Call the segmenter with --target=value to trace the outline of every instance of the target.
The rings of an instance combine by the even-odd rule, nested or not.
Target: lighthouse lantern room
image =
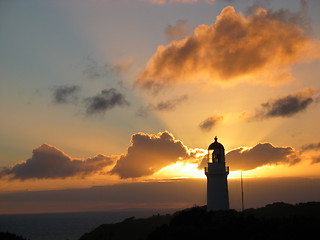
[[[208,158],[208,167],[205,168],[205,173],[207,177],[207,211],[225,210],[229,210],[229,205],[228,186],[227,177],[229,173],[229,167],[226,167],[225,156],[225,150],[222,144],[217,141],[217,137],[214,138],[215,141],[209,146],[207,160]]]

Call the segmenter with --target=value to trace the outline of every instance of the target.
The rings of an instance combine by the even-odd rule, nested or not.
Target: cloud
[[[226,154],[226,160],[232,171],[241,170],[249,170],[266,165],[270,165],[285,164],[293,165],[297,163],[301,160],[300,157],[300,153],[292,147],[276,147],[269,143],[261,143],[251,148],[247,148],[241,147],[231,151]]]
[[[311,163],[313,164],[320,163],[320,141],[319,143],[315,143],[307,144],[302,146],[302,151],[303,153],[307,152],[308,157],[311,159]]]
[[[294,20],[298,20],[288,11],[276,12],[259,9],[253,14],[246,16],[235,12],[234,7],[228,6],[222,10],[215,23],[211,25],[201,25],[196,28],[193,35],[177,41],[173,41],[166,46],[159,46],[145,68],[135,81],[135,85],[155,92],[168,85],[178,83],[204,80],[208,83],[225,84],[243,81],[251,81],[274,85],[288,81],[291,77],[290,67],[293,63],[300,62],[312,45],[312,41],[298,24]],[[312,58],[320,57],[316,55],[307,57]]]
[[[117,92],[117,90],[113,88],[109,88],[111,89],[105,89],[101,91],[101,93],[95,96],[86,98],[85,101],[87,105],[86,113],[89,115],[94,114],[100,113],[104,113],[109,110],[117,106],[130,106],[129,102],[125,99],[125,96],[121,93]]]
[[[75,103],[78,99],[77,95],[76,95],[81,89],[80,87],[76,85],[71,85],[73,86],[60,86],[53,89],[53,102],[58,104]]]
[[[214,116],[209,117],[202,122],[201,122],[199,126],[201,130],[205,131],[209,131],[215,126],[223,120],[223,116],[218,115],[214,115]]]
[[[131,144],[125,154],[110,156],[99,154],[93,157],[84,159],[76,159],[71,157],[55,147],[50,145],[44,144],[33,150],[33,154],[31,158],[27,160],[5,168],[0,169],[0,178],[5,178],[13,180],[42,179],[55,179],[73,177],[79,177],[83,178],[95,174],[109,174],[116,175],[123,179],[144,177],[152,175],[163,168],[174,164],[178,162],[198,164],[200,170],[207,165],[206,150],[189,148],[181,141],[176,139],[171,133],[164,131],[157,134],[135,133],[131,138]],[[312,160],[312,163],[318,163],[320,158],[318,152],[319,148],[319,144],[307,145],[303,148],[304,150],[300,152],[291,147],[276,147],[269,143],[262,143],[250,148],[241,147],[231,151],[226,154],[226,161],[232,171],[240,170],[248,170],[267,165],[273,165],[282,164],[293,165],[301,161],[301,158],[308,158]],[[310,149],[316,149],[315,154],[303,153]]]
[[[174,111],[178,105],[182,104],[184,102],[188,99],[188,95],[184,95],[177,97],[163,101],[161,101],[156,104],[150,104],[147,106],[143,106],[137,109],[136,116],[144,118],[148,117],[150,111],[158,111],[165,112]]]
[[[127,153],[111,156],[99,154],[91,158],[81,159],[76,159],[71,157],[55,147],[50,145],[44,144],[33,150],[33,154],[31,158],[27,160],[5,168],[0,169],[0,178],[7,178],[12,180],[16,179],[20,180],[35,179],[54,179],[72,177],[85,177],[94,174],[112,174],[124,179],[129,178],[136,178],[144,176],[149,176],[163,168],[178,162],[191,163],[198,163],[200,156],[204,156],[204,150],[200,149],[192,149],[185,146],[182,141],[176,140],[171,133],[164,131],[157,134],[135,133],[131,139],[131,144],[128,148]],[[106,167],[109,170],[107,173]]]
[[[6,176],[12,179],[18,179],[22,180],[31,179],[52,179],[72,177],[82,177],[90,175],[96,173],[101,172],[104,168],[113,164],[115,159],[114,158],[99,154],[93,157],[82,160],[77,159],[73,159],[69,156],[57,148],[50,145],[44,144],[39,147],[33,150],[33,154],[31,158],[25,161],[4,169],[0,173],[0,177],[4,177]]]
[[[126,99],[125,95],[119,93],[117,89],[113,88],[108,89],[104,89],[98,94],[92,97],[85,97],[87,98],[81,97],[79,100],[78,92],[82,89],[76,85],[70,86],[60,86],[53,89],[53,102],[57,104],[74,104],[78,103],[78,101],[82,103],[80,107],[84,107],[87,115],[90,115],[99,113],[103,113],[114,108],[118,106],[129,106],[130,104]]]
[[[315,143],[303,145],[302,148],[303,151],[312,150],[320,150],[320,141],[319,143]]]
[[[110,172],[112,174],[116,174],[120,176],[120,178],[134,178],[151,175],[164,167],[175,163],[178,161],[184,161],[187,159],[191,158],[187,147],[180,141],[175,139],[171,133],[165,131],[157,134],[135,133],[131,139],[131,145],[128,149],[127,153],[121,156],[114,167]]]
[[[313,164],[318,163],[320,163],[320,154],[319,154],[315,156],[313,156],[312,161]]]
[[[147,118],[148,116],[148,108],[142,106],[138,108],[135,115],[138,117]]]
[[[314,102],[313,96],[316,90],[309,88],[307,88],[290,95],[280,98],[275,99],[271,99],[261,105],[260,109],[257,110],[254,119],[263,119],[277,117],[290,117],[300,112],[305,111],[310,104]]]
[[[113,65],[112,70],[119,74],[124,72],[130,69],[130,68],[133,64],[133,59],[129,58],[128,59],[120,60],[115,61]]]
[[[167,25],[166,30],[165,28],[165,33],[169,41],[170,40],[177,40],[186,37],[188,34],[187,24],[187,20],[178,20],[175,25]]]
[[[109,74],[120,74],[125,72],[129,70],[133,63],[134,62],[132,58],[120,59],[115,60],[111,63],[103,64],[98,63],[97,61],[88,56],[85,58],[85,62],[83,67],[82,74],[89,80],[93,80],[103,78],[107,76]]]
[[[177,105],[181,104],[183,102],[188,99],[188,96],[186,95],[182,95],[182,96],[171,99],[166,101],[162,101],[155,105],[151,105],[148,107],[152,110],[161,111],[170,111],[175,109]]]
[[[88,80],[93,80],[105,77],[108,73],[110,70],[109,66],[107,64],[103,65],[101,65],[96,61],[90,57],[88,55],[85,59],[85,65],[83,70],[82,73]]]

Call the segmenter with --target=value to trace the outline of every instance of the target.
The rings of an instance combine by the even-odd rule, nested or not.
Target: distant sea
[[[158,214],[172,213],[176,210],[168,209],[162,209],[160,210],[127,210],[119,211],[97,212],[60,213],[38,214],[26,214],[0,215],[0,232],[5,232],[7,231],[24,237],[30,240],[76,240],[85,233],[90,231],[102,224],[107,224],[119,222],[129,217],[143,218]]]

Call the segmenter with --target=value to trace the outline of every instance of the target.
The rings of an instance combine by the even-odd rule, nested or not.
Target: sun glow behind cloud
[[[174,164],[163,168],[157,172],[153,176],[152,174],[152,179],[166,179],[189,178],[201,178],[205,179],[206,177],[203,169],[200,170],[198,167],[198,164],[192,163],[188,163],[178,162]],[[242,171],[242,174],[244,178],[268,177],[272,176],[271,172],[278,168],[275,166],[265,166],[254,169],[246,171]],[[228,179],[237,179],[241,177],[241,171],[229,171]],[[274,175],[279,177],[279,174]],[[275,171],[278,173],[280,171]]]
[[[162,178],[205,178],[205,175],[203,170],[199,170],[198,168],[198,164],[194,163],[188,163],[178,162],[174,164],[163,168],[154,174],[152,177],[157,178],[155,179]]]

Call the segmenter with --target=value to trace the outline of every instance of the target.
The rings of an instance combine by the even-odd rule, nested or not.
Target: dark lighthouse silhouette
[[[225,159],[225,150],[222,144],[217,141],[219,139],[216,137],[213,139],[216,141],[209,145],[207,158],[208,162],[208,167],[205,167],[205,173],[207,177],[207,211],[228,210],[229,208],[229,201],[228,186],[227,177],[229,173],[229,168],[226,164]]]

